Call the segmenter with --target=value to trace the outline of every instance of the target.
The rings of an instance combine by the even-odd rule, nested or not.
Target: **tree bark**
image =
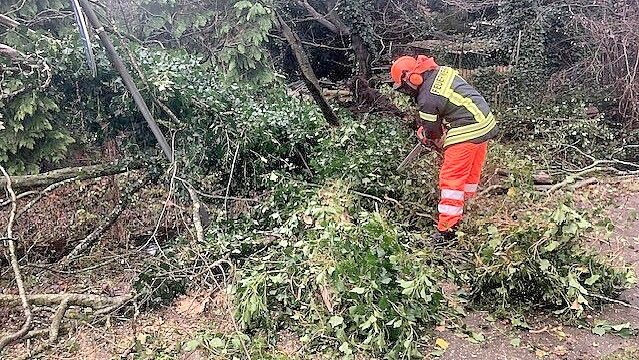
[[[339,121],[337,116],[323,95],[319,82],[313,70],[307,55],[304,50],[301,41],[279,14],[277,15],[280,28],[290,47],[294,55],[303,78],[307,87],[323,114],[327,122],[332,126],[339,126]]]
[[[9,28],[17,27],[19,24],[18,22],[7,16],[2,14],[0,14],[0,24],[1,24]]]
[[[10,177],[14,188],[30,188],[42,186],[47,186],[57,182],[72,178],[78,178],[79,180],[88,179],[104,176],[113,175],[125,172],[133,169],[126,164],[114,163],[78,167],[64,168],[36,175],[14,176]],[[0,187],[5,186],[7,180],[0,178]]]
[[[351,34],[351,43],[354,53],[355,51],[356,66],[357,70],[356,77],[362,77],[366,79],[370,79],[369,52],[364,41],[360,36],[356,34]]]
[[[305,9],[313,19],[321,24],[329,30],[337,35],[342,36],[346,35],[351,37],[351,47],[355,54],[356,77],[363,77],[369,80],[370,72],[369,59],[370,55],[365,43],[361,36],[353,32],[349,26],[345,24],[336,12],[331,10],[325,15],[320,13],[306,0],[302,1],[298,0],[297,4]]]
[[[0,43],[0,55],[1,55],[10,59],[9,60],[13,61],[19,57],[21,56],[20,52],[13,48],[5,44]]]

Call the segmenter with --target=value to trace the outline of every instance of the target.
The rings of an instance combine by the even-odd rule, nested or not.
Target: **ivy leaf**
[[[360,295],[365,293],[366,291],[367,290],[361,287],[356,287],[354,288],[350,291],[357,294],[361,294]]]
[[[343,317],[336,315],[334,316],[332,316],[329,320],[329,324],[334,328],[335,328],[340,325],[343,324]]]
[[[592,275],[592,276],[585,280],[585,284],[589,286],[593,285],[600,277],[600,276],[601,275],[597,274]]]
[[[352,352],[348,343],[347,342],[343,342],[341,346],[339,348],[340,351],[345,354],[351,354]]]
[[[559,246],[559,242],[554,240],[553,239],[544,249],[548,252],[550,252],[554,250]]]

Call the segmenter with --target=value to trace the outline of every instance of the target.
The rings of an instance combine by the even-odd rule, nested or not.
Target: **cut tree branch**
[[[22,56],[24,55],[17,50],[5,44],[0,43],[0,55],[4,56],[8,58],[12,61],[20,57],[24,57]]]
[[[58,294],[46,293],[44,294],[36,294],[28,295],[27,299],[32,305],[39,306],[49,306],[61,304],[62,302],[66,301],[69,306],[90,307],[94,309],[99,309],[109,307],[115,305],[120,305],[132,299],[133,295],[130,294],[112,297],[89,294],[73,293],[64,293]],[[4,304],[6,306],[16,306],[20,304],[20,297],[12,294],[0,294],[0,304]]]
[[[302,1],[297,1],[297,4],[305,9],[313,18],[315,20],[332,32],[338,34],[342,32],[337,26],[327,19],[327,17],[318,12],[307,0]]]
[[[18,22],[7,16],[2,14],[0,14],[0,24],[4,25],[6,27],[11,28],[16,27],[20,24]]]

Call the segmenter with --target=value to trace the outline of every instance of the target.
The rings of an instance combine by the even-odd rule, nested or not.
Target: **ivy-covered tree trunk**
[[[313,70],[307,55],[304,50],[301,42],[299,38],[282,18],[278,13],[277,17],[280,28],[294,55],[301,73],[306,85],[312,96],[322,112],[327,122],[332,126],[339,126],[339,121],[335,113],[324,97],[318,80]]]

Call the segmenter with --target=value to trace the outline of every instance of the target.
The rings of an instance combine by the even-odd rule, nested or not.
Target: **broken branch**
[[[150,179],[149,175],[143,177],[136,181],[134,185],[127,189],[118,203],[113,209],[110,214],[106,217],[105,221],[80,242],[75,247],[60,263],[64,266],[68,265],[72,261],[77,258],[86,250],[107,230],[112,226],[120,215],[128,206],[130,204],[132,195],[141,189]]]
[[[18,259],[16,253],[15,241],[13,237],[12,229],[15,218],[17,208],[15,191],[13,191],[11,179],[9,175],[4,168],[0,164],[0,170],[4,176],[6,189],[11,199],[12,203],[9,219],[7,226],[7,233],[6,237],[8,242],[12,268],[13,268],[15,278],[19,293],[18,299],[19,297],[26,319],[21,328],[15,333],[7,335],[0,339],[0,353],[9,344],[24,336],[30,329],[33,318],[30,305],[27,298],[22,277],[19,266]]]
[[[69,306],[90,307],[94,309],[98,309],[116,305],[120,305],[134,298],[131,294],[112,297],[88,294],[72,293],[63,293],[61,294],[37,294],[27,295],[26,297],[30,304],[40,306],[48,306],[61,304],[65,300]],[[7,306],[17,306],[20,302],[20,297],[13,294],[0,294],[0,304],[3,304]]]

